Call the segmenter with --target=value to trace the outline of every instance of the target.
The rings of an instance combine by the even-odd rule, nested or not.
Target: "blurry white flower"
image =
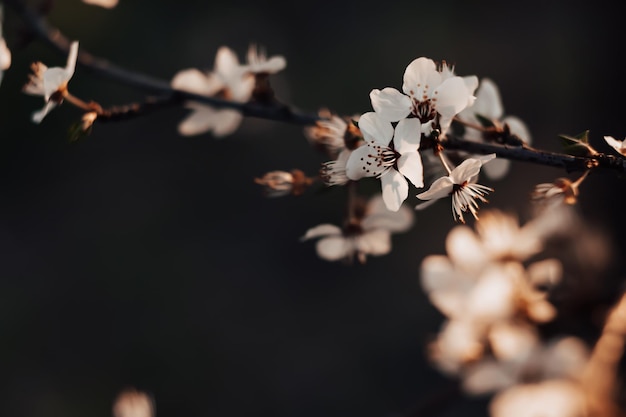
[[[282,56],[274,56],[268,59],[265,50],[261,49],[256,44],[251,44],[248,50],[247,57],[247,65],[246,69],[250,72],[256,74],[274,74],[282,70],[286,67],[286,59]]]
[[[83,2],[87,4],[99,6],[105,8],[111,8],[115,7],[118,3],[118,0],[83,0]]]
[[[0,84],[2,81],[4,71],[10,67],[11,63],[11,53],[7,46],[6,42],[3,36],[2,25],[3,15],[3,11],[1,3],[0,6]]]
[[[154,417],[155,413],[155,408],[154,403],[151,397],[145,393],[134,389],[126,389],[117,396],[113,405],[113,417]]]
[[[359,120],[359,127],[366,143],[353,151],[348,160],[346,168],[347,178],[354,180],[358,180],[364,177],[376,177],[380,179],[382,184],[382,195],[388,209],[396,212],[408,195],[408,187],[407,178],[417,187],[423,187],[423,169],[419,149],[421,138],[419,120],[414,118],[401,120],[394,129],[391,123],[383,119],[376,112],[369,112],[362,115]]]
[[[416,196],[422,200],[430,200],[434,201],[452,195],[452,213],[455,220],[465,223],[463,213],[469,210],[476,220],[478,218],[477,214],[478,208],[477,199],[483,202],[487,202],[484,196],[493,190],[492,188],[472,182],[479,172],[482,165],[490,160],[495,158],[495,154],[491,154],[480,158],[471,158],[467,159],[450,172],[449,176],[442,177],[433,182],[430,189]],[[425,208],[432,203],[428,202],[419,204],[416,208],[421,209]]]
[[[43,109],[32,114],[32,120],[36,123],[40,123],[47,114],[58,104],[62,103],[64,98],[68,93],[67,86],[74,73],[78,54],[78,42],[74,41],[70,46],[66,67],[55,67],[49,68],[39,61],[32,64],[31,69],[33,73],[29,75],[29,80],[22,90],[26,93],[33,95],[39,95],[44,97],[46,103]]]
[[[246,66],[240,65],[237,57],[233,51],[226,47],[220,47],[217,53],[213,72],[206,74],[196,69],[182,70],[175,75],[171,82],[172,88],[208,96],[214,96],[241,103],[247,102],[251,97],[255,83],[254,76],[248,71]],[[179,124],[178,129],[179,133],[186,136],[195,135],[210,132],[216,137],[222,137],[232,133],[237,129],[243,118],[239,111],[232,109],[216,109],[208,105],[191,101],[184,105],[193,110],[191,114]]]
[[[307,240],[315,238],[321,238],[316,245],[317,252],[320,257],[329,261],[345,260],[352,261],[355,255],[361,263],[365,262],[367,255],[379,256],[389,253],[391,249],[391,233],[398,233],[407,231],[413,224],[413,212],[406,207],[401,207],[398,211],[392,212],[387,209],[381,197],[377,196],[370,200],[362,213],[349,220],[347,224],[343,229],[337,226],[329,224],[322,224],[308,230],[301,240]]]
[[[474,91],[478,84],[476,76],[464,77],[454,76],[451,69],[445,64],[442,70],[438,70],[434,61],[424,57],[420,57],[411,62],[406,68],[403,79],[403,94],[394,88],[389,87],[382,90],[375,89],[371,91],[370,98],[375,111],[388,121],[395,122],[405,118],[411,114],[419,119],[426,135],[430,134],[433,128],[439,127],[442,135],[446,133],[454,116],[472,103]]]
[[[510,133],[515,135],[527,144],[531,144],[531,134],[522,120],[514,116],[504,116],[504,110],[497,85],[491,80],[487,78],[483,78],[476,93],[476,99],[472,106],[468,107],[458,114],[458,118],[466,123],[478,126],[482,125],[477,115],[489,120],[493,123],[495,129],[499,132],[503,132],[506,124]],[[488,177],[492,179],[500,179],[507,173],[510,166],[510,161],[506,159],[498,158],[485,167],[485,172]],[[472,141],[480,142],[484,141],[483,131],[466,126],[465,139]]]
[[[615,139],[611,136],[604,136],[604,138],[608,145],[609,145],[622,156],[626,156],[626,141],[619,141]]]

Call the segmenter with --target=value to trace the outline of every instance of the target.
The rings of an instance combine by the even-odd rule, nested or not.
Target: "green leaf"
[[[598,153],[589,143],[589,130],[584,131],[575,136],[564,135],[564,134],[559,135],[563,148],[565,152],[571,155],[578,156],[589,156],[594,155]]]

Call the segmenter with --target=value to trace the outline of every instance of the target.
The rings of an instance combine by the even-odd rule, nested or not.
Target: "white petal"
[[[395,129],[393,141],[395,150],[401,154],[412,152],[416,152],[419,148],[421,140],[421,124],[418,118],[412,118],[410,119],[406,119],[400,120]]]
[[[273,56],[261,65],[261,71],[257,70],[257,71],[272,74],[274,74],[284,69],[287,65],[286,60],[283,56]]]
[[[192,113],[185,118],[178,126],[178,131],[181,135],[188,136],[197,135],[208,132],[212,129],[215,123],[215,116],[216,110],[208,106],[197,103],[189,103],[185,106],[193,109]]]
[[[388,210],[381,195],[371,199],[367,207],[367,213],[364,219],[362,220],[361,225],[364,230],[384,229],[393,232],[402,232],[406,231],[412,226],[414,217],[413,211],[405,206],[401,206],[399,210],[395,212]]]
[[[382,118],[376,112],[367,112],[361,116],[358,122],[358,126],[363,135],[366,142],[371,143],[373,142],[380,145],[389,146],[393,136],[394,130],[390,122]]]
[[[347,257],[353,253],[354,249],[352,241],[340,236],[331,236],[319,240],[316,245],[316,250],[319,256],[324,259],[330,261],[336,261]]]
[[[401,174],[408,178],[415,187],[420,188],[424,187],[423,178],[423,167],[420,154],[417,152],[411,152],[402,155],[397,161],[398,170],[399,170]]]
[[[241,66],[239,65],[239,61],[235,53],[229,48],[225,46],[221,46],[218,50],[216,55],[214,69],[218,74],[226,79],[231,77],[235,74],[239,75],[241,71]]]
[[[39,111],[37,111],[32,114],[32,121],[39,124],[48,113],[55,107],[56,107],[56,103],[52,101],[50,101],[45,104],[44,108]]]
[[[460,268],[466,271],[477,271],[485,265],[488,259],[485,249],[481,241],[473,230],[466,226],[460,225],[453,228],[448,234],[446,238],[446,250],[452,262]]]
[[[481,81],[480,86],[476,94],[476,100],[470,110],[471,112],[482,116],[491,120],[499,120],[503,115],[504,111],[501,100],[499,91],[496,84],[490,79],[484,77]]]
[[[497,158],[488,164],[484,166],[484,171],[487,176],[488,177],[493,180],[497,180],[501,179],[508,173],[511,163],[509,160],[501,158]]]
[[[227,80],[227,87],[229,88],[233,101],[238,102],[247,102],[252,95],[256,83],[255,78],[252,74],[245,73],[241,73],[238,77],[232,77]]]
[[[310,228],[300,240],[302,241],[323,236],[338,236],[342,235],[342,230],[338,226],[330,224],[323,224]]]
[[[448,175],[440,178],[433,182],[430,188],[426,191],[417,195],[417,197],[423,200],[428,200],[444,198],[448,196],[452,192],[454,184]]]
[[[220,138],[232,134],[239,126],[243,120],[243,116],[237,110],[227,109],[217,110],[214,116],[215,122],[212,129],[214,137]]]
[[[0,71],[6,70],[10,67],[11,63],[11,54],[6,44],[5,39],[0,37]]]
[[[392,211],[398,211],[402,203],[408,197],[408,184],[404,176],[394,169],[390,169],[380,177],[382,185],[382,193],[383,199],[388,209]]]
[[[604,136],[604,138],[608,145],[609,145],[619,153],[621,154],[625,154],[626,153],[624,149],[624,143],[623,141],[619,141],[615,139],[611,136]]]
[[[449,118],[457,114],[468,106],[469,101],[472,96],[468,91],[462,78],[457,76],[446,80],[437,88],[432,96],[437,98],[436,107],[437,112],[443,116]]]
[[[54,67],[49,69],[44,73],[43,77],[44,97],[47,102],[51,95],[55,93],[58,89],[68,81],[67,74],[64,68]]]
[[[389,253],[391,249],[391,237],[389,231],[382,229],[377,229],[363,234],[355,238],[355,244],[358,251],[370,255],[383,255]]]
[[[420,269],[420,282],[424,290],[428,295],[433,305],[439,309],[443,314],[450,318],[461,318],[465,305],[465,299],[468,291],[472,284],[472,280],[467,279],[467,275],[457,270],[451,262],[448,257],[440,255],[432,255],[425,258],[422,262]]]
[[[499,268],[496,268],[483,275],[469,295],[466,304],[467,309],[466,313],[480,322],[486,324],[494,323],[500,320],[507,319],[516,311],[515,304],[515,287],[512,279],[507,273]]]
[[[515,375],[511,373],[508,369],[499,363],[493,360],[484,360],[471,367],[469,367],[463,379],[463,387],[466,392],[476,395],[497,391],[512,385],[516,382]]]
[[[490,161],[491,159],[495,158],[495,154],[491,154],[482,157],[476,158],[471,158],[467,159],[454,169],[450,175],[452,181],[456,184],[461,184],[471,179],[478,174],[483,163],[488,162],[483,158],[488,157]]]
[[[352,152],[351,153],[346,164],[346,176],[350,179],[355,181],[367,176],[373,176],[372,171],[368,172],[369,167],[366,163],[374,160],[370,156],[372,152],[370,147],[364,144]]]
[[[381,90],[375,89],[370,92],[370,97],[372,105],[376,113],[386,120],[393,122],[396,122],[406,117],[410,114],[412,107],[410,98],[393,88],[387,88]]]
[[[224,85],[220,78],[214,74],[205,74],[199,70],[193,68],[180,71],[174,76],[171,82],[171,86],[175,89],[191,92],[203,95],[212,96],[222,89]]]
[[[539,341],[537,332],[535,327],[525,324],[524,325],[514,324],[511,322],[505,321],[494,324],[489,333],[489,341],[494,354],[498,360],[522,360],[530,356],[532,352],[537,346]]]
[[[435,62],[429,58],[421,57],[412,61],[405,70],[403,78],[403,89],[404,93],[412,96],[418,99],[418,101],[423,101],[423,96],[425,88],[428,88],[429,92],[431,92],[441,84],[442,76],[437,70]]]
[[[77,40],[71,43],[69,51],[66,65],[65,69],[66,75],[66,81],[68,81],[73,75],[75,71],[76,63],[78,55],[78,50],[79,44]]]
[[[563,270],[561,262],[557,259],[547,259],[530,264],[527,270],[529,278],[531,284],[537,286],[553,286],[559,283],[562,277]]]

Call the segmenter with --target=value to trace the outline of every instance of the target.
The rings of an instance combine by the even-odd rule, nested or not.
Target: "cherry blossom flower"
[[[621,141],[617,140],[611,136],[604,136],[604,138],[608,145],[609,145],[622,156],[626,156],[626,141]]]
[[[485,140],[484,136],[485,132],[467,125],[482,126],[478,116],[492,121],[494,129],[498,132],[504,132],[506,126],[508,132],[515,135],[520,139],[527,144],[531,144],[531,136],[529,131],[524,122],[516,116],[504,115],[504,109],[499,91],[497,86],[491,79],[483,78],[476,92],[476,99],[472,106],[468,107],[458,114],[457,118],[466,123],[466,131],[463,139],[477,142],[481,142]],[[508,172],[510,165],[510,160],[499,158],[485,166],[485,174],[490,178],[495,180],[500,179]]]
[[[473,182],[483,164],[495,158],[495,153],[478,158],[470,158],[464,161],[446,176],[440,178],[433,182],[430,188],[426,191],[417,195],[417,197],[423,200],[431,200],[416,206],[416,209],[424,209],[438,199],[444,198],[451,195],[452,199],[452,213],[455,220],[463,223],[465,222],[463,214],[469,210],[475,219],[478,219],[477,213],[478,209],[477,199],[483,202],[487,202],[484,196],[493,190],[492,188]]]
[[[395,122],[412,115],[420,120],[423,133],[428,134],[435,128],[440,128],[441,134],[445,134],[455,116],[474,101],[473,93],[478,85],[478,79],[474,76],[464,78],[454,75],[451,68],[445,65],[439,70],[433,60],[424,57],[420,57],[411,62],[406,68],[403,79],[403,94],[394,88],[388,87],[381,90],[375,89],[371,91],[370,96],[373,108],[380,116],[389,121]]]
[[[382,198],[378,196],[371,199],[363,209],[357,209],[357,214],[349,220],[344,228],[329,224],[322,224],[308,230],[301,240],[303,241],[315,238],[321,238],[316,245],[317,254],[323,259],[330,261],[346,260],[351,261],[355,256],[363,264],[366,260],[367,255],[378,256],[388,254],[391,249],[391,233],[399,233],[407,231],[413,225],[413,212],[405,206],[394,212],[387,209]]]
[[[327,109],[323,109],[318,112],[322,119],[317,121],[314,126],[308,126],[304,128],[304,134],[307,139],[312,145],[333,158],[336,158],[346,147],[345,137],[348,132],[348,123],[342,118],[332,113]]]
[[[247,102],[251,97],[255,83],[254,77],[245,65],[240,65],[237,57],[233,51],[227,47],[220,47],[216,55],[214,71],[206,74],[196,69],[182,70],[175,75],[171,82],[172,88],[204,95],[219,97],[228,100],[241,103]],[[192,113],[178,125],[178,130],[181,135],[190,136],[210,132],[216,137],[223,137],[232,133],[237,129],[243,119],[243,117],[239,111],[232,109],[216,109],[206,104],[190,101],[185,104],[186,107],[192,109]]]
[[[378,113],[369,112],[362,115],[359,121],[359,127],[366,143],[353,151],[347,162],[346,173],[349,179],[358,180],[364,177],[375,177],[381,179],[383,199],[389,210],[397,211],[408,195],[408,186],[407,177],[415,187],[423,187],[423,169],[419,149],[421,138],[420,120],[414,118],[401,120],[394,129],[391,123],[383,119]]]
[[[6,42],[3,36],[2,25],[3,14],[2,5],[0,5],[0,83],[2,82],[4,71],[10,67],[11,63],[11,53],[7,46]]]
[[[105,8],[109,8],[109,9],[114,7],[118,4],[118,0],[83,0],[83,2],[87,4],[99,6]]]
[[[78,54],[78,42],[74,40],[71,44],[65,68],[59,67],[49,68],[41,62],[36,62],[32,64],[31,69],[33,72],[29,77],[29,82],[24,86],[23,91],[28,94],[43,96],[46,103],[42,110],[33,113],[32,120],[36,123],[40,123],[43,119],[53,108],[62,103],[64,98],[68,95],[68,91],[67,86],[74,73]]]

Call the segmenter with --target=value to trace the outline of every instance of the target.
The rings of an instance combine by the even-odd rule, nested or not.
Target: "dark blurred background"
[[[89,138],[69,144],[66,130],[81,114],[69,105],[58,107],[39,126],[30,122],[30,114],[44,105],[41,98],[21,94],[32,60],[61,67],[66,60],[36,40],[22,48],[13,47],[13,63],[0,88],[0,260],[0,417],[108,417],[114,396],[124,387],[133,386],[153,393],[160,417],[257,416],[397,416],[445,391],[448,381],[425,361],[425,344],[441,325],[442,317],[428,302],[419,285],[418,270],[424,255],[444,252],[444,240],[453,223],[447,201],[417,214],[413,230],[393,237],[394,250],[387,256],[369,259],[367,264],[348,266],[317,259],[313,242],[298,242],[309,226],[342,222],[344,190],[267,200],[252,180],[270,170],[299,168],[313,175],[325,158],[311,149],[298,126],[248,118],[236,134],[218,141],[209,135],[181,138],[175,129],[186,109],[166,109],[148,117],[111,124],[97,124]],[[251,41],[287,58],[287,69],[271,79],[279,98],[311,114],[323,106],[345,115],[370,111],[369,90],[390,86],[401,88],[404,69],[411,60],[421,55],[455,64],[457,74],[492,78],[500,87],[506,112],[526,120],[538,147],[558,151],[558,133],[576,134],[589,128],[592,146],[609,153],[602,135],[626,136],[623,101],[626,91],[623,20],[617,3],[589,2],[392,1],[378,2],[185,1],[121,0],[115,9],[107,10],[70,0],[57,1],[48,19],[84,49],[127,68],[168,80],[179,70],[192,67],[211,69],[218,46],[231,46],[242,59]],[[579,208],[587,223],[603,231],[614,246],[613,263],[596,279],[602,303],[617,294],[624,272],[624,183],[614,175],[598,173],[582,184]],[[513,211],[525,218],[532,186],[567,174],[555,169],[515,162],[510,175],[501,181],[484,181],[495,188],[488,207]],[[142,99],[143,93],[79,69],[69,85],[73,94],[108,106]],[[485,399],[452,398],[440,415],[485,415]],[[21,23],[6,6],[5,35],[11,47],[19,43]],[[407,204],[417,203],[413,189]],[[592,308],[578,313],[591,318]]]

